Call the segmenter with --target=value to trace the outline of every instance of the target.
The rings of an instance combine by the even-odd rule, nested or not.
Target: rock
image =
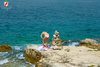
[[[88,51],[92,49],[90,48],[88,48],[84,46],[78,46],[80,47],[72,46],[63,46],[63,49],[61,50],[55,50],[49,49],[46,51],[41,51],[41,52],[43,56],[43,58],[37,62],[36,67],[89,67],[85,65],[89,64],[90,65],[91,64],[96,65],[94,64],[99,65],[100,65],[100,51]],[[94,59],[91,59],[92,58]]]
[[[84,39],[86,40],[81,40],[80,42],[80,46],[84,46],[94,49],[100,50],[100,45],[96,40],[90,39]]]
[[[62,46],[52,46],[51,48],[54,50],[60,50],[64,47]]]
[[[66,64],[62,63],[54,63],[50,64],[53,66],[50,67],[67,67]]]
[[[86,40],[81,40],[80,43],[80,45],[86,45],[84,46],[94,45],[98,45],[96,40],[90,39],[84,39]]]
[[[12,50],[12,49],[9,45],[3,44],[5,45],[0,45],[0,52],[8,52]]]
[[[68,48],[63,50],[66,50],[64,51],[70,52],[70,49]]]
[[[38,62],[35,66],[36,67],[52,67],[50,65],[42,62]]]
[[[35,64],[42,58],[42,54],[38,51],[34,49],[28,49],[27,47],[24,51],[25,60],[33,64]]]

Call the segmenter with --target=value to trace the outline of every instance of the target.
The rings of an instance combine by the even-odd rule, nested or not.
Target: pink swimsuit
[[[46,34],[45,37],[49,38],[49,34]]]

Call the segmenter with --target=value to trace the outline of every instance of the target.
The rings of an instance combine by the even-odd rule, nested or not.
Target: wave
[[[23,54],[24,53],[18,53],[20,54],[16,54],[16,57],[19,59],[24,59],[25,58]]]
[[[11,47],[15,50],[23,50],[23,46],[13,46]]]
[[[0,65],[2,65],[9,62],[8,59],[3,59],[5,60],[0,60]]]
[[[75,46],[79,45],[79,41],[75,41],[69,40],[68,41],[64,41],[62,44],[66,46]]]
[[[8,54],[8,52],[0,52],[0,56],[3,56]]]

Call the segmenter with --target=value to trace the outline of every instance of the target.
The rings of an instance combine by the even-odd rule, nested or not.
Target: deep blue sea
[[[21,44],[36,43],[41,43],[41,40],[40,35],[42,31],[47,31],[50,35],[50,40],[52,39],[52,35],[53,35],[55,30],[58,30],[60,34],[61,39],[66,40],[77,40],[87,38],[100,38],[100,0],[8,0],[9,2],[9,7],[5,8],[3,5],[4,0],[0,0],[0,43],[8,43],[13,45],[17,44]]]

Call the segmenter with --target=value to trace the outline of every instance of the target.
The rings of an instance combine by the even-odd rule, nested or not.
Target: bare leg
[[[43,41],[43,45],[45,45],[45,42],[47,47],[48,43],[48,38],[44,38]]]
[[[45,38],[43,38],[42,41],[43,47],[44,45],[45,42],[44,41]]]

